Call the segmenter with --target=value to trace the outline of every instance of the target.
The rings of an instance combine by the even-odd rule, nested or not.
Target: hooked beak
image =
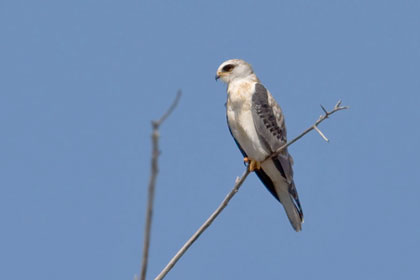
[[[216,81],[220,79],[225,73],[220,71],[217,71],[215,78]]]

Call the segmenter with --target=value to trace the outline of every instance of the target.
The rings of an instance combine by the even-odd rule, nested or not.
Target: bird
[[[255,173],[269,191],[283,206],[292,227],[297,232],[302,231],[303,213],[293,178],[293,159],[286,148],[275,157],[267,158],[287,142],[287,135],[284,116],[280,107],[271,94],[259,80],[250,64],[241,59],[231,59],[222,63],[218,68],[216,74],[216,81],[220,79],[227,84],[227,93],[226,112],[228,127],[230,132],[242,154],[249,171]]]

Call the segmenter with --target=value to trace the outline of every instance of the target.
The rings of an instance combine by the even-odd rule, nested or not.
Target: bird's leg
[[[247,157],[245,157],[244,160],[244,162],[248,164],[248,169],[251,173],[252,172],[256,170],[259,170],[261,167],[261,162],[251,159],[250,159]]]

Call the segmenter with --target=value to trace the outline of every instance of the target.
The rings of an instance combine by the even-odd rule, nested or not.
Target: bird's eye
[[[229,65],[225,65],[222,69],[222,72],[230,72],[235,66],[232,64],[227,64]]]

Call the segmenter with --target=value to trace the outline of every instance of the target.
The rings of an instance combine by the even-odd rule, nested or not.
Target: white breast
[[[261,161],[268,155],[268,151],[265,150],[257,134],[254,123],[251,109],[252,107],[252,95],[255,89],[255,82],[242,79],[230,83],[228,88],[227,115],[228,122],[233,135],[249,158],[254,160]]]

